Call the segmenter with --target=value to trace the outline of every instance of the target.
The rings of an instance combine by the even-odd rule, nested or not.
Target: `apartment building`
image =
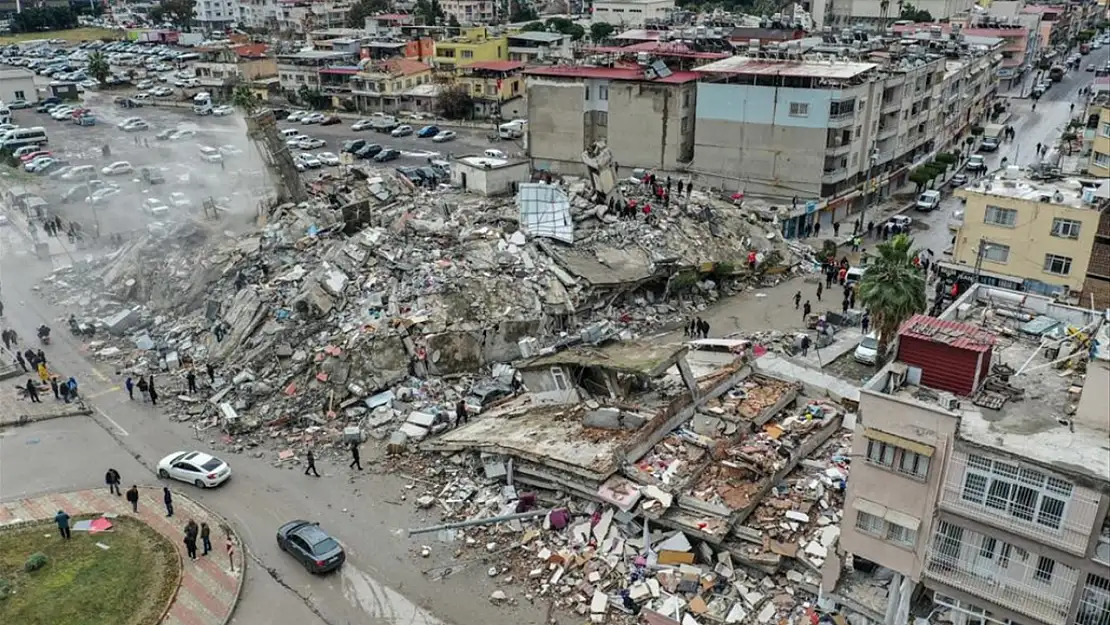
[[[853,436],[852,463],[838,556],[853,555],[857,571],[863,560],[895,571],[888,593],[887,623],[907,623],[910,601],[926,595],[952,625],[1098,625],[1105,622],[1110,596],[1110,456],[1104,448],[1110,429],[1106,414],[1110,383],[1106,349],[1095,350],[1090,361],[1082,340],[1095,333],[1105,341],[1106,329],[1100,312],[1061,305],[1047,298],[976,284],[938,318],[916,315],[900,328],[894,359],[860,389],[859,416]],[[1052,365],[1074,352],[1087,375]],[[1068,339],[1065,327],[1083,331],[1079,339]]]
[[[669,71],[648,74],[640,67],[551,66],[530,68],[525,71],[528,106],[528,153],[534,168],[562,174],[585,175],[586,168],[582,161],[583,150],[598,141],[605,141],[620,167],[627,170],[638,167],[672,171],[691,160],[694,148],[694,117],[697,93],[695,72]]]
[[[1075,178],[1053,181],[1033,180],[1019,167],[1011,167],[959,189],[956,194],[965,200],[963,223],[957,233],[951,262],[941,264],[966,273],[997,278],[1025,291],[1075,300],[1082,290],[1101,214],[1106,207],[1106,184],[1100,188]]]
[[[507,35],[509,60],[530,64],[542,62],[551,62],[563,59],[569,60],[573,58],[573,54],[570,37],[561,33],[547,32],[524,31]]]
[[[258,79],[278,76],[276,59],[268,54],[268,46],[264,44],[241,44],[229,46],[197,48],[196,52],[202,57],[194,65],[197,78],[202,86],[215,89],[230,88],[237,84],[253,81]]]
[[[441,0],[440,5],[445,15],[449,18],[454,17],[460,25],[465,26],[482,25],[497,22],[496,16],[497,6],[494,0]]]
[[[665,22],[671,12],[675,10],[675,0],[595,0],[592,5],[591,21],[608,23],[621,28],[640,28],[651,21]]]
[[[954,34],[975,45],[981,38],[1001,40],[999,51],[1002,57],[996,71],[997,78],[1005,89],[1020,84],[1025,73],[1035,68],[1039,44],[1039,32],[1023,24],[999,24],[995,22],[984,22],[993,26],[981,25],[969,27],[958,24],[916,24],[894,25],[893,30],[899,35],[920,39],[951,38]]]
[[[460,69],[454,83],[461,88],[472,97],[474,104],[473,115],[478,118],[514,117],[503,113],[502,108],[506,103],[524,97],[525,87],[523,72],[525,63],[514,61],[492,61],[474,63]]]
[[[1103,210],[1101,213],[1087,269],[1087,274],[1079,300],[1082,304],[1098,309],[1110,309],[1110,210]]]
[[[351,77],[350,82],[352,91],[358,111],[376,111],[394,113],[404,109],[402,99],[413,90],[432,83],[432,66],[412,59],[391,59],[374,63],[363,62],[360,70]]]
[[[280,87],[285,91],[298,91],[303,85],[313,89],[321,89],[320,70],[332,66],[353,66],[357,60],[357,54],[348,52],[336,51],[304,50],[294,53],[277,55],[277,67]]]
[[[1110,104],[1104,104],[1100,107],[1098,120],[1091,147],[1090,160],[1088,164],[1088,174],[1098,179],[1110,179]]]
[[[222,29],[238,22],[240,12],[238,0],[196,0],[193,11],[193,19],[201,29]]]
[[[822,26],[850,27],[865,24],[881,24],[888,25],[901,19],[899,12],[899,5],[881,0],[851,0],[831,2],[827,0],[816,4],[823,10]],[[947,20],[959,15],[966,14],[975,3],[970,0],[919,0],[912,3],[914,9],[928,11],[934,20]]]
[[[506,37],[498,34],[486,27],[464,29],[460,36],[436,41],[433,63],[438,70],[450,71],[476,62],[499,61],[508,60],[508,42]]]

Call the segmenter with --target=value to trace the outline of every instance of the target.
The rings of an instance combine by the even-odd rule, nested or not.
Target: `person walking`
[[[137,387],[141,394],[144,402],[148,401],[149,386],[146,380],[145,376],[141,375],[137,384]]]
[[[136,485],[133,485],[128,491],[125,498],[132,506],[133,512],[137,514],[138,510],[139,494]]]
[[[468,423],[469,416],[467,407],[464,400],[460,399],[457,403],[455,408],[456,416],[456,427]]]
[[[235,572],[234,560],[235,550],[236,552],[234,541],[231,535],[230,529],[224,526],[225,536],[225,550],[227,554],[231,572]]]
[[[360,472],[362,469],[360,461],[360,453],[357,442],[352,441],[350,448],[352,456],[352,460],[350,464],[349,463],[349,468],[357,468]]]
[[[190,559],[195,560],[197,556],[197,547],[196,543],[199,531],[198,528],[193,520],[189,520],[184,529],[184,539],[183,541],[187,550],[187,554]]]
[[[802,295],[801,291],[797,291],[793,297],[793,299],[795,310],[798,310],[801,302]]]
[[[56,376],[50,378],[50,383],[52,391],[56,400],[60,400],[61,399],[59,391],[59,384],[58,380]]]
[[[823,284],[819,282],[818,281],[816,292],[816,297],[819,303],[821,299],[823,291]]]
[[[811,303],[807,300],[804,304],[802,309],[803,313],[802,318],[803,324],[809,316],[812,310]]]
[[[202,522],[200,526],[200,536],[202,543],[203,551],[201,555],[204,556],[208,555],[212,550],[212,546],[210,538],[210,528],[207,522]]]
[[[158,394],[152,383],[149,388],[149,395],[152,406],[156,406],[157,402]],[[152,378],[153,381],[153,375]]]
[[[65,384],[67,387],[67,394],[68,398],[75,400],[78,398],[78,384],[75,377],[71,376]]]
[[[839,236],[839,232],[840,226],[839,222],[834,222],[832,225],[834,234],[834,238]]]
[[[708,338],[710,330],[710,325],[707,320],[702,320],[699,327],[701,338],[706,339]]]
[[[172,517],[174,513],[173,506],[173,500],[171,490],[167,487],[163,487],[163,497],[164,503],[167,513],[166,517]]]
[[[861,319],[861,330],[862,334],[866,336],[868,334],[870,323],[870,315],[866,311]]]
[[[129,396],[129,399],[133,401],[135,396],[133,396],[135,384],[131,376],[128,376],[125,381],[125,388]]]
[[[25,386],[27,394],[30,399],[32,403],[41,403],[41,400],[39,399],[38,392],[37,388],[32,379],[29,378]]]
[[[315,459],[314,454],[311,448],[307,450],[306,462],[307,460],[307,466],[304,472],[305,475],[309,475],[310,471],[315,477],[321,477],[317,471],[315,463]]]
[[[213,364],[209,362],[206,365],[206,372],[208,376],[210,381],[210,385],[214,385],[214,378],[215,368]]]
[[[803,357],[807,357],[808,353],[811,343],[810,339],[808,335],[804,335],[802,338],[800,343]]]
[[[187,373],[186,377],[187,385],[187,391],[190,395],[197,392],[196,379],[196,375],[194,371],[190,368]]]
[[[120,491],[121,476],[115,468],[111,468],[106,472],[105,481],[109,488],[111,493],[119,496],[123,494]]]
[[[70,521],[70,516],[62,510],[59,510],[55,516],[54,520],[58,527],[60,534],[63,539],[68,540],[71,538],[71,531],[69,523]]]
[[[23,372],[28,372],[28,368],[23,356],[21,352],[16,351],[15,357]]]

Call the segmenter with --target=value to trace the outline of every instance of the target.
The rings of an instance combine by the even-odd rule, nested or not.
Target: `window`
[[[878,536],[882,536],[884,532],[884,527],[885,521],[880,517],[861,511],[857,511],[856,528],[865,533]]]
[[[598,86],[598,99],[604,101],[608,101],[608,87],[604,86]]]
[[[984,223],[1006,227],[1015,227],[1017,222],[1017,210],[1005,208],[995,206],[987,205],[985,214]]]
[[[1045,255],[1044,271],[1048,273],[1065,276],[1070,273],[1072,258],[1050,254]]]
[[[890,542],[903,546],[912,547],[916,544],[917,532],[908,528],[887,521],[887,530],[886,539]]]
[[[906,450],[901,450],[898,469],[901,473],[909,475],[916,478],[923,479],[927,476],[929,463],[929,458],[920,454]]]
[[[601,127],[607,127],[608,113],[604,111],[599,111],[595,113],[596,117],[596,124]]]
[[[851,116],[855,110],[855,99],[842,101],[834,101],[830,103],[830,116],[834,118]]]
[[[465,59],[468,59],[473,58],[473,51],[471,50],[462,50],[461,53],[461,57]]]
[[[794,117],[808,117],[808,113],[809,103],[790,102],[789,107],[789,116]]]
[[[1079,236],[1081,225],[1081,221],[1059,218],[1055,218],[1052,223],[1051,234],[1057,237],[1075,239]]]
[[[588,101],[590,100],[590,88],[589,86],[585,86],[584,90],[585,96],[585,100]]]
[[[1059,529],[1065,514],[1066,505],[1072,494],[1073,486],[1067,482],[1030,469],[1021,468],[1014,464],[991,460],[986,457],[971,455],[965,473],[961,497],[964,501],[980,505],[1017,519],[1053,529]]]
[[[14,96],[16,100],[25,100],[25,92],[21,90],[17,90],[15,91],[14,92]]]
[[[1008,568],[1010,561],[1012,550],[1012,546],[1008,543],[1003,542],[999,555],[998,562],[1000,568]]]
[[[1110,137],[1110,123],[1103,123],[1101,126],[1100,133],[1103,137]]]
[[[552,367],[550,371],[555,385],[558,390],[565,391],[570,389],[570,384],[563,369],[559,367]]]
[[[868,440],[868,448],[867,453],[868,461],[872,463],[887,467],[893,466],[896,448],[889,444],[872,440]]]
[[[1039,556],[1035,572],[1033,576],[1036,580],[1047,584],[1051,582],[1051,580],[1055,565],[1055,561],[1044,556]]]
[[[995,243],[984,243],[983,256],[984,260],[999,263],[1007,263],[1011,247]]]
[[[1110,168],[1110,154],[1103,153],[1095,151],[1094,156],[1093,162],[1096,166],[1104,168]]]
[[[979,557],[986,559],[993,559],[994,557],[997,546],[997,540],[988,536],[983,536],[981,542],[979,553]]]
[[[690,122],[689,116],[683,116],[681,119],[681,133],[685,134],[689,132]]]

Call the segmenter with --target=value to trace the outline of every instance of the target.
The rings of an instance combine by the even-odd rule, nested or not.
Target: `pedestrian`
[[[68,541],[71,537],[71,530],[69,524],[70,516],[60,509],[54,517],[55,522],[57,525],[62,538]]]
[[[3,342],[5,349],[10,349],[10,338],[9,331],[5,329],[0,334],[0,339]],[[2,311],[2,308],[0,308],[0,311]]]
[[[206,371],[208,376],[210,380],[210,385],[214,385],[214,376],[215,368],[212,363],[206,363]]]
[[[28,348],[23,354],[26,361],[31,369],[37,371],[38,362],[37,361],[37,355],[32,349]]]
[[[190,368],[186,376],[187,386],[187,390],[189,394],[193,394],[197,392],[196,380],[196,376],[194,371]]]
[[[865,312],[861,319],[861,330],[862,334],[866,336],[868,334],[870,323],[870,316],[868,312]]]
[[[823,291],[823,285],[819,282],[817,286],[816,293],[816,297],[819,303],[821,299]]]
[[[56,376],[50,378],[50,383],[52,391],[56,400],[60,400],[61,398],[59,391],[59,384],[58,380]]]
[[[132,486],[126,494],[126,499],[132,506],[133,512],[137,514],[138,510],[139,495],[136,484]]]
[[[212,547],[210,537],[210,528],[207,522],[202,522],[200,526],[200,537],[202,541],[203,549],[202,556],[205,556],[212,551]]]
[[[41,361],[37,363],[37,372],[41,382],[45,384],[49,382],[50,378],[50,374],[45,364]]]
[[[164,503],[167,513],[167,517],[172,517],[174,512],[173,507],[173,498],[170,489],[167,487],[163,487],[163,499]]]
[[[820,222],[815,222],[813,228],[813,236],[815,237],[819,237],[820,226]]]
[[[801,348],[803,357],[808,356],[808,350],[811,344],[810,338],[809,338],[808,334],[802,336],[801,343]]]
[[[125,381],[125,388],[129,396],[129,399],[133,401],[134,397],[133,398],[134,388],[135,384],[131,376],[128,376]]]
[[[199,531],[194,521],[190,519],[185,527],[183,541],[187,550],[187,554],[190,559],[195,560],[197,556],[197,549],[196,542]]]
[[[137,387],[141,394],[144,402],[148,400],[149,386],[146,380],[145,376],[141,375],[137,384]]]
[[[24,360],[22,353],[16,350],[15,356],[18,363],[24,372],[28,372],[28,368]]]
[[[692,322],[691,335],[695,338],[699,338],[701,329],[702,319],[696,316]]]
[[[808,300],[804,303],[803,310],[803,314],[802,319],[804,323],[809,316],[812,310],[811,304]]]
[[[855,291],[854,289],[849,293],[848,298],[848,302],[849,308],[854,308],[856,294],[855,296]]]
[[[845,297],[842,302],[842,311],[845,315],[846,314],[850,306],[850,301],[848,297]]]
[[[30,399],[32,403],[41,403],[41,400],[39,398],[37,388],[32,379],[28,378],[27,382],[25,386],[27,394]]]
[[[105,477],[105,481],[109,488],[111,493],[119,496],[123,494],[120,491],[121,476],[114,468],[110,468],[106,473]]]
[[[468,423],[468,410],[464,400],[460,399],[457,403],[455,408],[456,416],[456,427]]]
[[[149,395],[152,406],[156,406],[157,402],[158,394],[152,383],[149,388]],[[152,378],[153,381],[153,375]]]
[[[230,570],[233,572],[235,571],[234,561],[235,547],[234,541],[231,535],[230,529],[224,526],[225,536],[225,550],[228,556]]]
[[[837,281],[839,285],[844,285],[846,280],[847,269],[842,266],[839,270],[837,274]]]
[[[349,463],[349,468],[357,468],[360,472],[362,469],[360,461],[360,454],[357,441],[352,441],[350,448],[352,456],[352,460],[350,464]]]
[[[71,376],[65,384],[68,388],[67,392],[69,396],[73,399],[77,399],[78,395],[78,384],[75,377]]]
[[[802,296],[801,291],[797,291],[793,297],[793,299],[795,310],[798,310]]]
[[[861,219],[857,218],[853,224],[853,236],[859,233],[861,229],[862,225]]]
[[[317,471],[315,463],[315,458],[311,448],[307,450],[307,466],[304,472],[305,475],[308,475],[310,471],[316,477],[321,477]]]
[[[834,234],[834,238],[839,236],[839,232],[840,226],[839,222],[834,222],[832,225]]]
[[[708,322],[704,320],[702,320],[699,327],[701,336],[701,338],[708,338],[710,330],[710,326]]]

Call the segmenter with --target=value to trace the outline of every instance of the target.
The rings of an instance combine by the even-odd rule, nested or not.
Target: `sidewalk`
[[[175,490],[174,497],[175,516],[171,519],[165,517],[161,488],[140,488],[139,514],[134,515],[123,497],[111,495],[106,488],[57,494],[0,503],[0,525],[24,521],[51,519],[59,509],[71,515],[113,513],[119,515],[135,516],[169,539],[175,546],[184,563],[181,584],[162,622],[163,625],[224,625],[230,620],[242,590],[244,577],[242,544],[234,534],[235,554],[235,571],[231,573],[224,546],[224,533],[221,528],[227,522]],[[186,557],[183,539],[183,528],[188,519],[208,523],[212,530],[213,552],[193,562]],[[125,491],[130,485],[126,482],[122,487]]]

